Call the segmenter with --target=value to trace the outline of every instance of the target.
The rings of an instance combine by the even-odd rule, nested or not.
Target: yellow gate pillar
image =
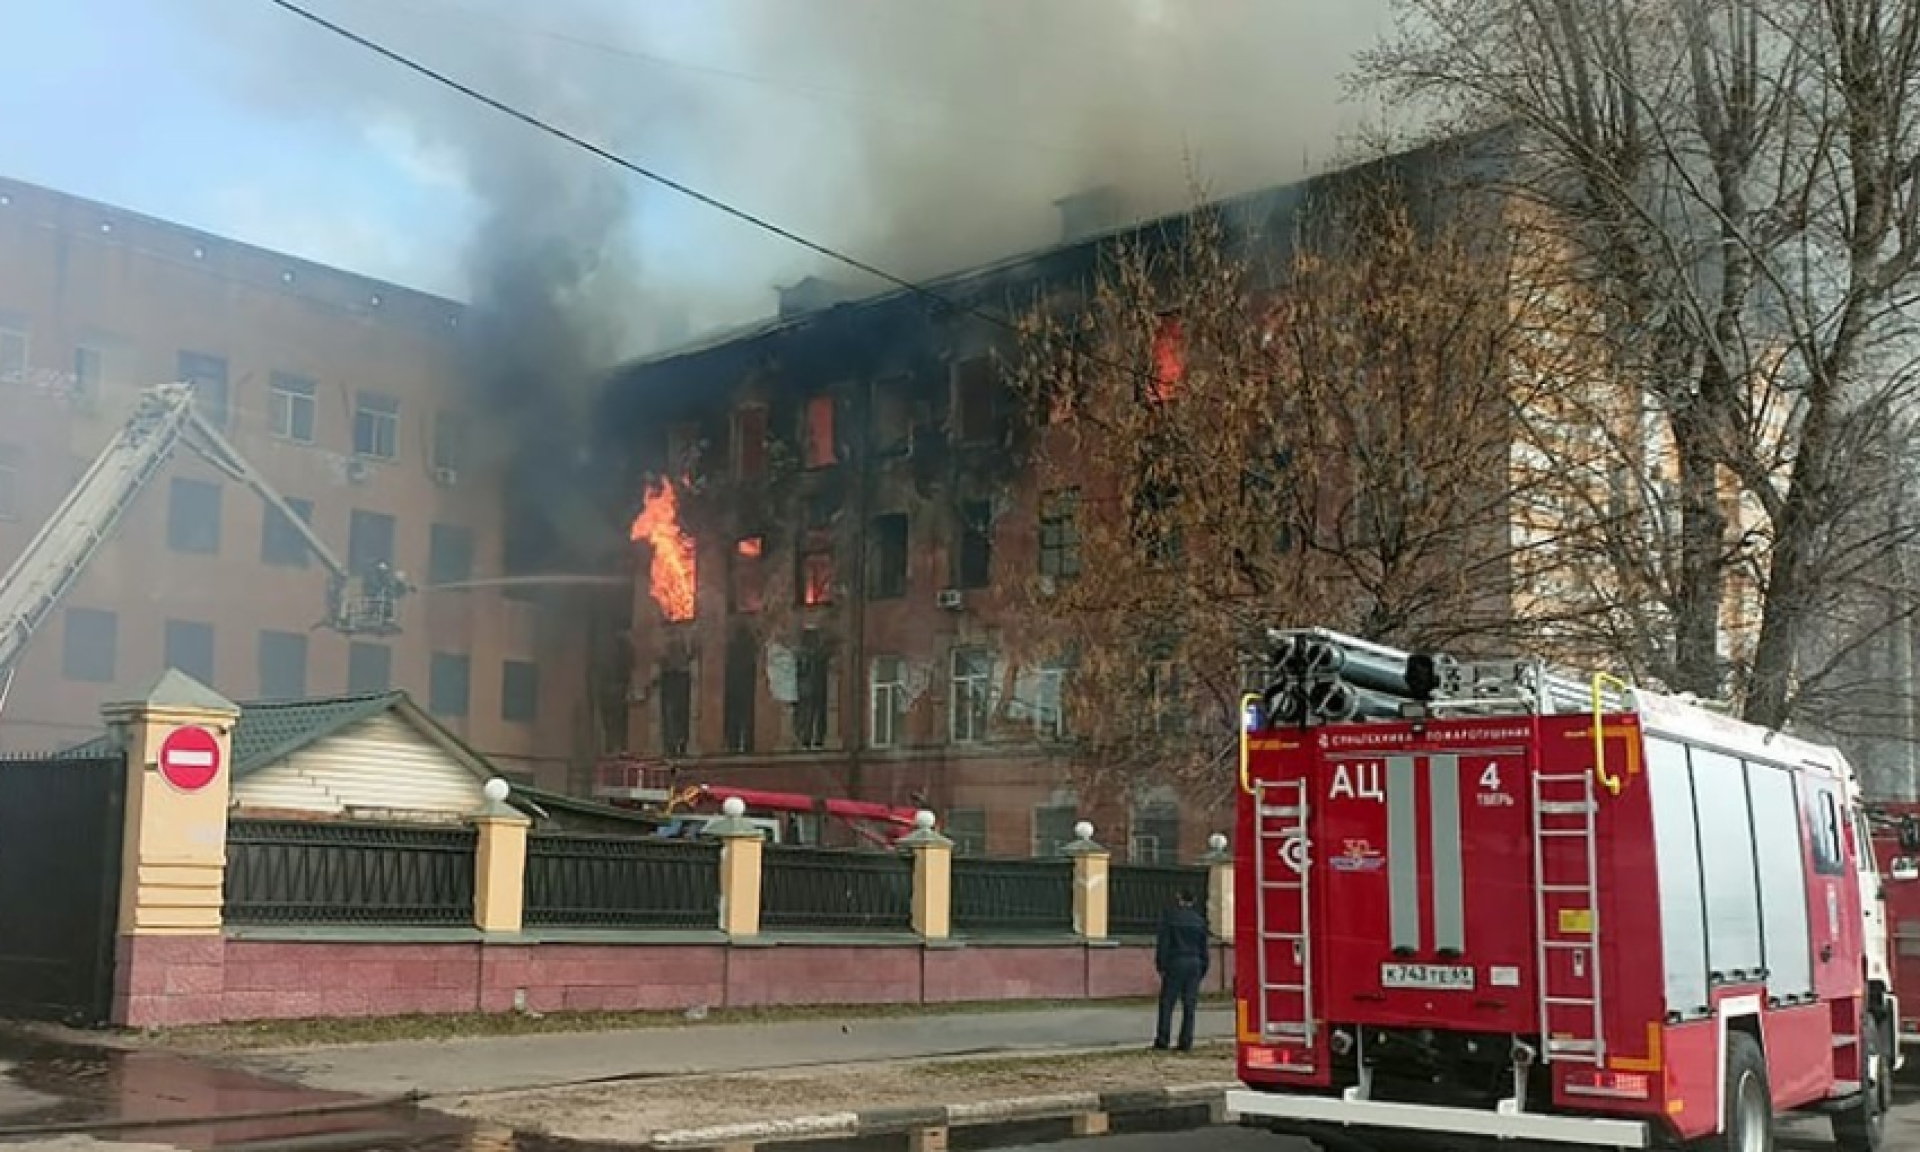
[[[101,713],[125,754],[127,776],[112,1022],[126,1027],[159,1027],[218,1021],[223,1018],[224,958],[222,919],[228,809],[231,795],[231,735],[240,710],[233,703],[177,670],[167,670],[149,689],[130,700],[105,705]]]
[[[929,810],[919,810],[915,816],[916,830],[901,840],[900,845],[913,854],[913,878],[911,912],[912,928],[924,941],[946,940],[951,936],[952,888],[951,873],[953,842],[935,830],[936,817]]]
[[[1107,849],[1093,841],[1094,827],[1090,822],[1082,821],[1074,826],[1075,840],[1061,850],[1073,860],[1073,924],[1075,933],[1084,940],[1097,941],[1106,939],[1108,934],[1110,891],[1108,886],[1110,855]]]

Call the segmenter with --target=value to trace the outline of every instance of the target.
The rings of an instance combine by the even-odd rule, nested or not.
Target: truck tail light
[[[1315,1070],[1313,1053],[1306,1050],[1258,1045],[1247,1045],[1242,1048],[1247,1068],[1297,1074],[1312,1074]]]
[[[1648,1074],[1582,1070],[1569,1074],[1565,1082],[1565,1091],[1571,1095],[1619,1099],[1646,1100],[1651,1098],[1651,1081]]]

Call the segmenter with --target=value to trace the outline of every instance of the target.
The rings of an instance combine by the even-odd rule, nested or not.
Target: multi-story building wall
[[[1230,821],[1231,795],[1184,795],[1151,778],[1106,795],[1080,794],[1070,752],[1075,720],[1062,706],[1065,671],[1032,650],[1033,586],[1075,578],[1081,566],[1078,488],[1044,490],[1032,463],[1033,438],[1054,434],[1019,410],[1002,370],[1020,351],[1004,317],[1044,299],[1069,310],[1093,284],[1103,253],[1117,236],[1163,237],[1166,224],[1103,231],[1099,196],[1063,201],[1060,245],[928,284],[938,302],[905,290],[856,301],[816,280],[781,291],[779,314],[762,324],[629,366],[612,383],[612,419],[636,460],[636,581],[628,737],[633,755],[670,762],[681,778],[935,807],[962,850],[1002,855],[1053,852],[1083,815],[1123,860],[1188,859]],[[1293,185],[1251,194],[1228,206],[1236,227],[1284,252],[1309,189]]]
[[[477,454],[474,401],[460,373],[461,304],[22,183],[0,180],[0,538],[0,568],[10,565],[132,410],[139,388],[176,379],[192,381],[203,412],[353,570],[386,560],[424,590],[403,602],[399,635],[347,637],[314,627],[324,614],[327,574],[275,511],[183,447],[128,510],[117,531],[25,652],[0,717],[0,751],[75,744],[98,730],[98,705],[172,665],[241,700],[405,688],[466,740],[510,771],[562,783],[585,678],[565,672],[564,637],[538,606],[486,583],[500,574],[503,537],[501,462]]]

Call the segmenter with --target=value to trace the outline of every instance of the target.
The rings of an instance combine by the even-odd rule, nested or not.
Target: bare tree
[[[1510,358],[1518,326],[1502,229],[1470,196],[1418,216],[1394,179],[1375,171],[1322,186],[1285,234],[1266,233],[1249,204],[1201,209],[1182,223],[1112,250],[1086,296],[1047,302],[1027,316],[1015,383],[1048,425],[1037,438],[1042,553],[1033,592],[1034,645],[1072,657],[1066,705],[1080,762],[1123,777],[1217,777],[1229,763],[1241,677],[1239,658],[1273,626],[1325,624],[1411,645],[1475,646],[1502,635],[1511,624],[1509,413],[1516,398]]]
[[[1642,547],[1623,548],[1618,529],[1597,534],[1607,546],[1582,562],[1616,566],[1619,586],[1654,592],[1634,626],[1641,647],[1629,657],[1678,689],[1737,697],[1749,720],[1779,726],[1823,692],[1838,629],[1869,637],[1909,618],[1907,609],[1860,614],[1862,586],[1879,586],[1915,527],[1911,516],[1888,517],[1900,485],[1878,445],[1906,439],[1912,425],[1914,278],[1920,251],[1920,151],[1914,105],[1920,94],[1920,1],[1902,0],[1403,0],[1401,34],[1364,60],[1356,80],[1438,112],[1441,131],[1500,124],[1511,127],[1510,193],[1560,252],[1559,287],[1591,308],[1576,321],[1626,398],[1655,417],[1624,461],[1672,456],[1672,491],[1649,490]],[[1670,507],[1676,540],[1662,540]]]

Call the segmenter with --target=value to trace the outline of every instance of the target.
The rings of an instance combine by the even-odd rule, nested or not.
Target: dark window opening
[[[1129,841],[1129,863],[1149,865],[1170,865],[1179,863],[1181,821],[1179,807],[1169,804],[1154,804],[1137,807],[1133,813]]]
[[[261,555],[262,563],[275,566],[305,568],[311,564],[311,550],[306,539],[288,516],[270,503],[264,510]],[[286,506],[305,523],[311,524],[314,503],[304,499],[284,498]]]
[[[905,513],[889,513],[874,517],[869,538],[868,579],[868,597],[874,600],[899,598],[905,595],[908,587],[909,552],[909,519]]]
[[[810,397],[805,405],[802,433],[803,460],[806,468],[821,468],[830,466],[838,462],[835,441],[835,401],[831,394]]]
[[[435,523],[430,526],[428,581],[433,586],[456,585],[470,580],[473,572],[474,538],[472,530],[466,527]]]
[[[663,756],[684,757],[689,753],[691,730],[692,675],[685,669],[663,669],[659,675],[658,686],[660,706],[660,752]]]
[[[284,700],[302,699],[307,695],[308,637],[303,634],[262,630],[258,639],[258,678],[260,694],[263,699]]]
[[[81,345],[74,350],[73,391],[75,398],[84,400],[96,399],[100,396],[104,382],[105,370],[105,353],[100,347]]]
[[[216,483],[187,479],[174,479],[170,484],[168,531],[169,547],[176,552],[209,555],[219,554],[221,542],[221,486]]]
[[[1067,805],[1045,805],[1034,808],[1034,833],[1033,854],[1037,857],[1050,857],[1062,855],[1062,850],[1077,839],[1073,833],[1073,827],[1078,821],[1079,812],[1077,806]]]
[[[984,808],[955,807],[949,809],[942,832],[953,842],[953,854],[963,856],[987,856],[987,816]]]
[[[177,357],[177,379],[193,386],[194,405],[201,416],[216,427],[225,428],[229,420],[230,398],[227,361],[223,358],[193,351],[180,351]]]
[[[164,664],[168,668],[177,670],[205,685],[212,686],[214,682],[215,642],[213,626],[209,623],[193,621],[169,620],[165,622],[164,641]]]
[[[349,644],[347,691],[353,694],[384,693],[391,688],[392,650],[387,645],[355,641]]]
[[[732,610],[745,614],[759,613],[763,608],[765,600],[765,537],[756,535],[737,539],[729,559],[729,600]]]
[[[736,409],[734,420],[735,469],[737,477],[744,479],[758,478],[766,474],[767,468],[767,414],[764,406],[750,405]]]
[[[830,708],[830,660],[817,633],[808,631],[796,651],[795,669],[797,697],[793,715],[794,738],[797,746],[804,749],[823,749],[827,743]]]
[[[966,501],[961,505],[954,577],[956,587],[963,589],[985,588],[991,583],[993,543],[992,506],[990,501]]]
[[[380,564],[395,567],[396,521],[391,515],[355,510],[350,515],[348,567],[354,574],[361,574]]]
[[[870,432],[872,451],[879,456],[903,453],[910,449],[913,425],[912,416],[911,376],[894,375],[873,382]]]
[[[538,667],[531,662],[508,660],[502,666],[501,714],[504,721],[512,723],[533,723],[538,716]]]
[[[354,417],[354,453],[360,457],[378,460],[394,460],[397,456],[400,405],[397,398],[383,394],[363,391],[356,394]]]
[[[429,693],[430,709],[435,715],[452,718],[465,718],[470,706],[470,683],[471,669],[470,658],[465,655],[436,652],[430,658]]]
[[[63,677],[71,682],[110,683],[115,679],[117,660],[117,614],[111,611],[72,607],[65,613],[63,634]]]
[[[432,450],[432,464],[435,469],[452,473],[454,479],[467,465],[471,432],[470,419],[465,413],[443,409],[436,414]]]
[[[830,529],[814,528],[803,533],[796,558],[798,603],[805,606],[820,606],[829,604],[833,601],[835,571],[832,533]]]
[[[995,417],[997,378],[991,358],[982,356],[955,363],[952,373],[953,430],[955,438],[962,442],[978,442],[995,438]]]
[[[1150,564],[1164,565],[1176,562],[1183,553],[1183,535],[1176,518],[1178,511],[1178,489],[1171,484],[1151,480],[1142,484],[1136,491],[1133,502],[1132,528],[1135,546]]]
[[[727,751],[735,753],[748,753],[754,750],[754,725],[757,692],[758,648],[751,634],[737,631],[729,640],[727,648],[723,706],[723,728]]]
[[[1040,515],[1039,568],[1041,574],[1058,578],[1070,578],[1081,574],[1081,542],[1078,521],[1079,489],[1061,489],[1045,493],[1042,498]]]

